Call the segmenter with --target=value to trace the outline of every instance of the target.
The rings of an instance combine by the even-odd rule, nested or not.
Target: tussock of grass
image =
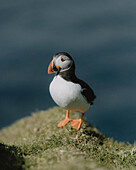
[[[134,143],[134,145],[121,143],[116,142],[111,139],[106,137],[102,134],[95,128],[90,126],[86,121],[83,121],[81,129],[78,131],[71,128],[70,123],[61,129],[56,127],[57,123],[65,118],[65,111],[60,108],[56,107],[46,111],[41,111],[34,113],[31,117],[27,117],[15,123],[9,127],[1,130],[0,135],[0,143],[1,141],[0,149],[8,147],[8,152],[5,153],[13,158],[14,165],[20,165],[17,167],[24,169],[38,170],[51,169],[60,169],[64,170],[75,169],[93,169],[97,170],[102,169],[136,169],[136,147]],[[79,117],[79,113],[72,112],[70,117],[75,118]],[[4,162],[5,167],[10,166],[7,164],[11,162],[4,157],[3,164]],[[11,154],[12,148],[14,153],[13,155]],[[7,163],[5,165],[4,160]]]

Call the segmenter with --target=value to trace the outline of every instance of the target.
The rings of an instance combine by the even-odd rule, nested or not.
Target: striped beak
[[[53,60],[52,60],[49,65],[48,70],[48,74],[54,73],[52,68],[53,68],[52,64],[53,66]]]
[[[49,65],[48,70],[48,74],[54,73],[59,71],[60,70],[60,66],[56,65],[55,66],[55,62],[56,61],[52,60]]]

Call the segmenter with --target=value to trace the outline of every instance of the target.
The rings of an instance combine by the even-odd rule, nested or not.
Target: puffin
[[[65,119],[60,122],[57,126],[58,128],[64,127],[67,123],[71,122],[71,127],[74,129],[79,130],[81,126],[83,117],[85,113],[90,107],[93,103],[93,102],[96,97],[92,89],[87,83],[82,80],[79,79],[75,74],[75,63],[71,55],[66,52],[59,52],[53,56],[53,58],[48,67],[48,74],[55,73],[55,75],[52,81],[49,86],[49,92],[55,103],[66,110],[66,115]],[[81,112],[81,116],[80,119],[70,119],[69,116],[70,111],[77,111]]]

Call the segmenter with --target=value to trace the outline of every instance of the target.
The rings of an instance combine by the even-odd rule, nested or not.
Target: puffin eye
[[[63,63],[65,61],[62,57],[61,60]]]

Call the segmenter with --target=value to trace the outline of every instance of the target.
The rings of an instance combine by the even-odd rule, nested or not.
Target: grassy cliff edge
[[[70,123],[63,128],[57,128],[56,126],[58,122],[65,118],[65,111],[59,107],[55,107],[46,111],[38,111],[30,116],[22,119],[16,122],[12,125],[0,131],[0,169],[26,169],[36,170],[53,169],[60,169],[64,170],[73,169],[92,169],[96,170],[103,169],[136,169],[136,145],[127,144],[123,143],[119,143],[111,139],[106,137],[95,128],[91,126],[84,120],[82,124],[81,129],[78,131],[71,128]],[[79,113],[73,112],[70,116],[71,118],[75,118],[79,117]]]

